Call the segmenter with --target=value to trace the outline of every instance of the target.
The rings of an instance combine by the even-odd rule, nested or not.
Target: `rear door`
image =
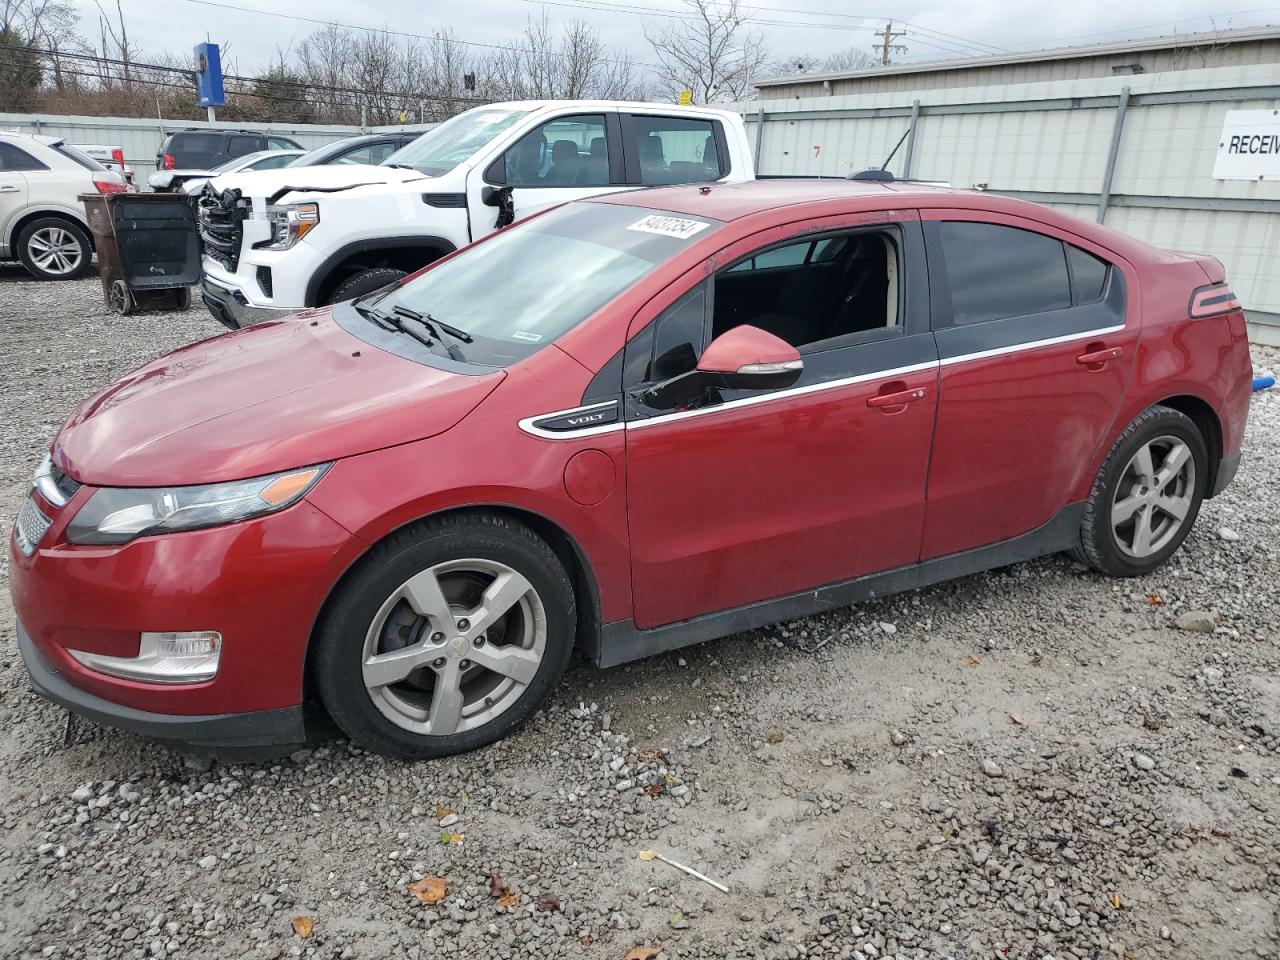
[[[933,298],[932,319],[939,350],[941,377],[937,432],[930,471],[923,558],[927,559],[1009,539],[1030,532],[1053,518],[1084,480],[1110,430],[1124,394],[1138,340],[1136,290],[1126,283],[1125,266],[1089,242],[1033,221],[972,211],[924,210]]]
[[[588,111],[561,115],[543,122],[524,135],[482,171],[473,171],[469,179],[468,202],[472,239],[477,239],[495,229],[498,209],[482,202],[484,187],[509,188],[515,220],[566,202],[624,188],[621,133],[616,109],[593,109]]]
[[[634,621],[639,628],[650,628],[917,562],[925,507],[925,482],[934,422],[937,369],[935,342],[928,328],[927,282],[920,228],[914,213],[895,212],[813,222],[814,235],[797,240],[794,225],[760,233],[725,250],[711,265],[722,267],[708,280],[704,263],[634,318],[624,358],[628,509],[633,571]],[[646,387],[690,368],[709,339],[741,323],[764,328],[798,346],[806,366],[797,384],[777,391],[719,391],[697,406],[675,411],[649,408],[643,400]]]
[[[0,245],[13,244],[17,238],[9,235],[13,226],[25,208],[28,195],[28,184],[23,171],[47,170],[47,166],[19,148],[0,140]]]

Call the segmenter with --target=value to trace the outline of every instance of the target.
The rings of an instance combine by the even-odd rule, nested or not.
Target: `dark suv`
[[[283,149],[302,149],[298,143],[287,137],[244,130],[209,130],[189,129],[168,135],[158,150],[156,157],[157,170],[188,169],[209,170],[230,160],[256,151]]]

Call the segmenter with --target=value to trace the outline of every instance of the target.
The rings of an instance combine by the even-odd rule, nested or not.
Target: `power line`
[[[381,34],[406,38],[511,52],[532,52],[526,47],[485,43],[441,35],[427,35],[387,28],[378,28],[269,10],[258,10],[216,0],[180,0],[182,2],[252,14],[309,23],[321,26],[330,26],[376,34]],[[657,68],[656,64],[624,59],[601,57],[599,61],[624,65],[645,66]],[[555,59],[568,59],[562,54],[550,53]]]

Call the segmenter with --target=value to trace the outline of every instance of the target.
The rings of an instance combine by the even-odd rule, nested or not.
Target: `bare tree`
[[[761,71],[767,61],[767,49],[762,35],[746,28],[747,18],[741,0],[725,0],[721,4],[708,0],[682,0],[690,15],[686,18],[673,20],[658,27],[645,27],[645,34],[658,61],[658,81],[663,93],[674,98],[684,89],[690,89],[695,103],[742,99],[751,91],[750,80]]]

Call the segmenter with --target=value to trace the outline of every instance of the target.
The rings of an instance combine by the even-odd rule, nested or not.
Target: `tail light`
[[[174,156],[169,153],[163,154],[162,168],[166,170],[171,170],[176,169],[176,162]]]
[[[1189,305],[1189,318],[1200,319],[1227,314],[1241,309],[1241,304],[1235,295],[1225,283],[1216,283],[1199,287],[1193,292]]]
[[[112,150],[112,157],[114,162],[120,165],[122,169],[126,164],[124,153],[121,148],[116,148]]]
[[[104,195],[127,192],[129,186],[113,179],[98,178],[94,178],[93,183],[99,194]]]

